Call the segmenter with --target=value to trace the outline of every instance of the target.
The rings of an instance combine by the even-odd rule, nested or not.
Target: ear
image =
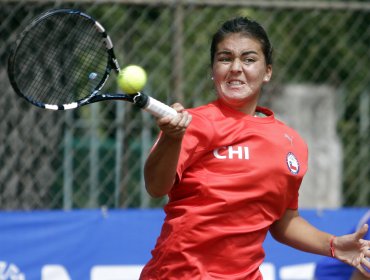
[[[266,72],[264,77],[263,80],[265,83],[269,82],[272,76],[272,65],[267,65],[266,68]]]

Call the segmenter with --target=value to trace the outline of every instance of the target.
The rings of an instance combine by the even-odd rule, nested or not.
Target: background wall
[[[151,250],[156,242],[164,216],[163,210],[102,210],[48,211],[18,212],[0,212],[0,279],[9,280],[137,280],[143,265],[149,260]],[[264,244],[266,256],[262,269],[265,280],[313,280],[314,264],[323,257],[301,252],[278,243],[268,236]],[[301,215],[320,229],[339,235],[349,233],[365,212],[365,208],[350,209],[346,208],[335,210],[302,210]]]

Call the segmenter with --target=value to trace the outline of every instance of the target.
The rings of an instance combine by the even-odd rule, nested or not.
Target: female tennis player
[[[319,230],[300,217],[298,210],[298,191],[307,167],[307,145],[298,133],[275,118],[274,113],[269,109],[258,106],[262,86],[270,81],[272,73],[272,49],[267,34],[261,25],[247,18],[238,17],[224,23],[213,37],[211,48],[212,76],[217,97],[213,102],[197,108],[186,110],[178,103],[173,106],[179,113],[175,118],[165,117],[157,120],[161,133],[147,160],[145,168],[145,178],[148,193],[154,197],[169,196],[169,200],[165,207],[166,218],[150,260],[142,270],[141,280],[175,280],[245,279],[252,280],[263,279],[259,269],[265,255],[262,245],[268,231],[278,241],[303,251],[334,257],[353,266],[370,278],[363,266],[370,267],[366,257],[370,256],[369,246],[370,242],[362,239],[369,227],[365,225],[353,234],[337,237]]]

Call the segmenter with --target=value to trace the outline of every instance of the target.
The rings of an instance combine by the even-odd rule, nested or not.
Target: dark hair
[[[211,65],[213,65],[214,58],[217,46],[225,37],[234,33],[240,33],[246,36],[259,41],[266,61],[266,65],[272,64],[272,48],[267,34],[263,27],[257,22],[246,17],[238,17],[224,22],[220,29],[213,35],[210,51]]]

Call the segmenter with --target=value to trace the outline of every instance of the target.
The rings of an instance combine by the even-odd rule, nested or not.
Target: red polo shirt
[[[295,131],[276,119],[271,111],[265,108],[257,108],[267,117],[253,117],[231,109],[216,101],[207,105],[189,110],[193,117],[184,137],[177,169],[178,180],[169,194],[169,201],[165,208],[166,216],[163,227],[155,248],[152,252],[152,258],[145,267],[140,279],[145,280],[151,279],[172,280],[244,279],[253,280],[262,279],[259,268],[264,258],[264,251],[262,245],[271,224],[282,216],[287,208],[294,209],[298,208],[298,191],[307,167],[307,145]]]

